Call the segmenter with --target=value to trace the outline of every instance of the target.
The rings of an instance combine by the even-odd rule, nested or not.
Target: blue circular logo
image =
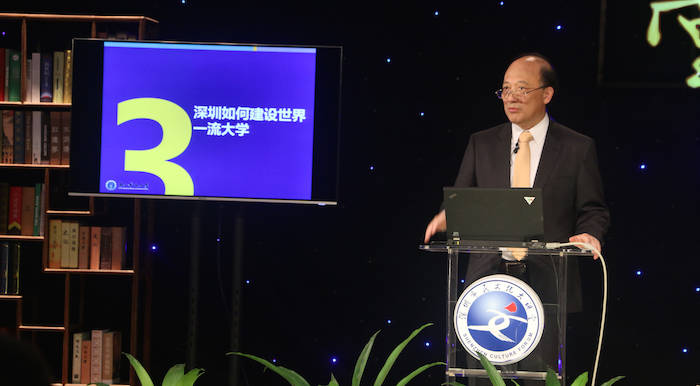
[[[112,180],[108,180],[105,184],[106,189],[110,190],[111,191],[115,190],[117,188],[117,184],[116,181]]]
[[[532,352],[541,338],[544,326],[544,314],[542,304],[535,291],[524,282],[514,277],[500,274],[481,278],[467,287],[460,297],[454,312],[454,326],[460,341],[466,350],[477,359],[479,351],[493,363],[501,365],[516,363]]]

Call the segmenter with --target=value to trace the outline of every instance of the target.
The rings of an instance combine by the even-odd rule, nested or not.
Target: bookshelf
[[[143,214],[141,199],[117,200],[67,197],[67,185],[70,174],[70,165],[44,164],[0,163],[0,183],[5,182],[13,186],[44,185],[41,235],[23,235],[0,234],[0,244],[6,242],[19,245],[21,260],[21,282],[19,295],[0,295],[0,327],[23,340],[35,343],[51,367],[56,385],[71,384],[72,367],[71,363],[73,334],[103,327],[123,332],[121,351],[133,353],[147,366],[150,349],[150,313],[148,305],[150,286],[148,262],[150,251],[142,246],[152,233],[152,205]],[[28,61],[34,52],[52,52],[70,49],[71,39],[75,37],[140,40],[155,39],[158,24],[156,20],[142,16],[115,16],[0,13],[0,26],[4,32],[1,48],[13,49],[20,53],[21,82],[20,101],[0,101],[0,110],[49,113],[54,112],[70,113],[71,103],[38,102],[30,98],[31,78],[27,79]],[[95,226],[123,226],[127,228],[126,269],[49,268],[49,235],[51,218]],[[122,383],[135,384],[137,380],[127,361],[122,359]]]

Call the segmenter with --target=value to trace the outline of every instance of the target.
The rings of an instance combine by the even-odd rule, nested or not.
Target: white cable
[[[603,291],[602,310],[598,346],[596,354],[596,358],[594,363],[593,374],[591,380],[591,386],[595,386],[602,344],[606,316],[608,296],[608,290],[607,286],[608,280],[606,264],[602,254],[590,243],[576,242],[572,242],[568,243],[546,243],[546,249],[555,249],[567,246],[577,246],[594,251],[599,256],[603,273]]]

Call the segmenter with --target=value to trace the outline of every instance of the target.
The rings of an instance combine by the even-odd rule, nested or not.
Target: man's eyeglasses
[[[523,87],[518,87],[514,89],[509,89],[505,90],[501,89],[495,92],[496,96],[500,99],[504,99],[508,97],[508,95],[512,95],[514,98],[518,99],[523,97],[528,94],[537,90],[542,89],[549,86],[542,86],[534,89],[527,90]]]

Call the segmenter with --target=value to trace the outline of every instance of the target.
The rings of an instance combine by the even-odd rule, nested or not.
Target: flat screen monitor
[[[337,204],[338,152],[342,47],[286,46],[176,42],[142,42],[75,39],[73,43],[73,89],[69,194],[75,196],[130,197]]]

